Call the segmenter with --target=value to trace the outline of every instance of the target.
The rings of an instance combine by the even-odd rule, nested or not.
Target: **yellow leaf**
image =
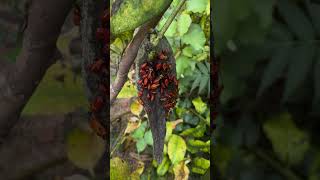
[[[143,106],[137,101],[139,100],[136,100],[132,102],[130,106],[130,109],[133,114],[137,116],[139,116],[139,115],[142,111],[143,110]]]
[[[104,140],[103,140],[94,133],[91,133],[87,131],[77,128],[76,128],[70,132],[67,137],[67,156],[72,163],[76,166],[80,168],[88,170],[93,176],[93,169],[98,161],[99,161],[105,150],[106,145]]]
[[[140,124],[141,126],[141,120],[140,120],[136,117],[130,117],[130,118],[127,125],[125,132],[127,134],[131,133],[132,132],[136,129],[139,128]]]
[[[181,161],[180,163],[176,164],[173,168],[174,173],[175,177],[175,180],[188,180],[190,171],[189,172],[189,168],[186,165],[185,161]]]
[[[133,171],[135,172],[132,172],[130,176],[131,180],[140,180],[140,175],[143,173],[144,169],[144,163],[141,161],[138,162],[138,167]]]

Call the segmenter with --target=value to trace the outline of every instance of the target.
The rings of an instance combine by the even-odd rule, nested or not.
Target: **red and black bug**
[[[91,72],[98,73],[102,72],[102,70],[106,68],[106,65],[103,59],[101,58],[97,59],[96,62],[95,60],[93,64],[89,65],[89,69]]]
[[[73,15],[73,23],[77,26],[81,25],[80,24],[81,18],[81,11],[79,5],[75,4],[74,6]]]
[[[94,101],[90,104],[90,108],[92,112],[97,112],[101,111],[101,110],[105,103],[104,104],[104,100],[101,96],[97,96],[99,97],[96,97]]]
[[[107,133],[106,129],[105,129],[97,118],[93,115],[92,117],[91,115],[91,118],[89,122],[90,126],[96,134],[104,139],[106,139]]]

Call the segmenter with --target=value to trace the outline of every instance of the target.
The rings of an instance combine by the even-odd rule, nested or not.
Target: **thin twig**
[[[184,4],[186,0],[181,0],[177,6],[169,17],[160,31],[157,37],[154,42],[154,46],[156,46],[160,40],[161,39],[162,39],[165,33],[173,21],[180,10]]]

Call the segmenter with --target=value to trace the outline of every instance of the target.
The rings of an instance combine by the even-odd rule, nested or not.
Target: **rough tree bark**
[[[5,146],[2,146],[0,150],[0,178],[8,180],[27,178],[34,175],[41,175],[46,169],[50,170],[54,167],[60,166],[66,164],[65,168],[69,175],[83,172],[70,163],[68,163],[67,156],[65,149],[65,134],[77,126],[79,121],[83,122],[87,122],[87,116],[80,112],[73,112],[66,115],[46,116],[40,116],[36,118],[32,117],[27,117],[20,120],[11,131],[4,142]],[[111,122],[126,114],[130,113],[130,104],[133,99],[118,99],[111,108]],[[66,175],[59,171],[59,176],[63,176]]]
[[[0,72],[0,137],[5,137],[13,126],[18,120],[23,108],[28,101],[41,80],[47,69],[54,63],[58,56],[54,56],[58,52],[56,48],[56,42],[62,26],[66,17],[72,6],[73,0],[33,0],[28,13],[28,21],[23,40],[23,45],[22,50],[18,57],[16,62]]]

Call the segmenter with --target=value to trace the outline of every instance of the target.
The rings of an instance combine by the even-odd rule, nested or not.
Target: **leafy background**
[[[144,113],[140,104],[135,101],[131,104],[131,114],[128,118],[128,123],[122,132],[114,131],[111,138],[112,149],[111,170],[110,168],[111,179],[125,179],[129,177],[133,179],[210,179],[210,135],[209,131],[210,115],[210,111],[208,106],[210,87],[210,66],[209,62],[210,50],[210,0],[187,0],[185,4],[166,32],[165,35],[172,47],[176,61],[177,78],[179,79],[179,97],[177,105],[167,121],[166,127],[167,131],[165,142],[164,159],[162,163],[158,164],[152,160],[152,145],[153,147],[152,135],[148,124],[147,117]],[[119,62],[119,58],[128,42],[132,37],[132,31],[117,37],[111,45],[111,67],[114,67],[112,79],[113,81]],[[123,98],[135,97],[137,93],[132,70],[129,74],[129,79],[124,87],[118,97]],[[171,7],[165,12],[156,29],[160,30],[172,12],[179,2],[178,0],[173,0]]]
[[[231,0],[213,1],[213,28],[215,43],[215,53],[221,64],[221,74],[220,81],[224,88],[220,97],[221,105],[219,109],[220,114],[216,121],[217,127],[213,135],[215,145],[212,151],[214,179],[241,179],[250,180],[257,179],[261,180],[302,179],[314,180],[320,178],[320,156],[318,135],[319,123],[320,64],[319,47],[320,4],[316,1],[304,0],[245,0],[241,1]]]

